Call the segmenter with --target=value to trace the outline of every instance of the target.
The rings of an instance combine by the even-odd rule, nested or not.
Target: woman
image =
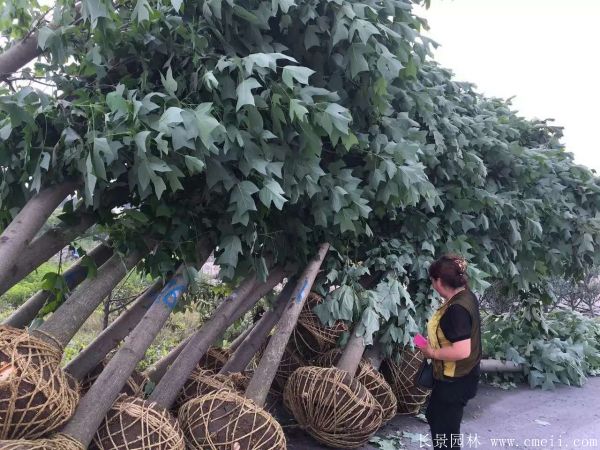
[[[463,438],[460,433],[460,425],[463,414],[463,409],[467,402],[476,395],[480,374],[480,362],[482,354],[480,316],[477,297],[469,289],[466,273],[466,262],[462,257],[455,255],[444,255],[433,263],[428,270],[433,287],[445,300],[429,321],[428,326],[428,345],[420,349],[424,357],[433,360],[434,383],[426,412],[426,417],[430,426],[433,448],[461,449]]]

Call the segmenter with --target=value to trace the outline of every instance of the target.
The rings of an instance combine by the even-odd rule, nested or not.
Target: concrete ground
[[[463,449],[477,448],[483,450],[498,448],[547,449],[600,448],[600,376],[588,379],[583,387],[559,385],[552,391],[543,391],[539,389],[530,389],[526,384],[507,390],[480,383],[477,396],[469,402],[465,408],[461,431],[463,439]],[[388,440],[388,447],[371,444],[364,446],[361,450],[390,449],[407,449],[432,448],[427,422],[414,416],[397,416],[377,433],[377,437],[395,436],[394,440]],[[295,425],[285,426],[288,437],[288,450],[315,450],[328,448],[319,444]]]

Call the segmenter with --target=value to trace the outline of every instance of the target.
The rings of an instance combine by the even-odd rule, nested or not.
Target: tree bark
[[[277,325],[277,329],[270,339],[268,344],[245,392],[245,396],[253,400],[260,406],[263,406],[272,383],[286,346],[297,321],[308,294],[312,286],[329,248],[329,243],[322,243],[314,259],[307,265],[294,289],[293,302],[289,302],[286,309]]]
[[[240,333],[231,343],[228,347],[228,350],[232,353],[236,351],[256,325],[257,324],[253,323],[247,328]]]
[[[354,330],[353,330],[340,358],[337,363],[336,367],[347,372],[353,377],[354,377],[358,368],[366,347],[362,336],[357,336]]]
[[[141,260],[142,254],[138,251],[134,251],[125,257],[115,254],[99,269],[96,277],[92,279],[86,279],[66,301],[38,328],[31,333],[54,345],[58,344],[64,348],[82,325],[102,301],[126,274],[132,268]]]
[[[141,295],[137,299],[128,310],[123,313],[100,334],[83,350],[72,360],[65,366],[64,370],[70,374],[76,379],[81,380],[95,367],[103,360],[110,351],[117,347],[122,340],[134,329],[152,305],[157,295],[163,287],[162,279],[155,282]]]
[[[52,295],[51,291],[40,290],[19,307],[16,311],[3,322],[3,325],[7,325],[18,328],[24,328],[34,320],[40,310]],[[66,284],[69,290],[73,289],[81,283],[87,276],[87,269],[82,264],[83,259],[81,258],[64,272],[63,276]],[[104,244],[100,244],[90,251],[87,255],[98,268],[107,261],[113,253],[112,248]]]
[[[143,317],[140,322],[126,339],[123,345],[108,363],[90,389],[80,402],[73,416],[61,432],[73,438],[87,448],[99,426],[118,395],[122,387],[163,326],[176,303],[187,288],[188,281],[182,270],[178,270],[177,274],[164,288]]]
[[[375,370],[379,370],[384,357],[381,350],[381,344],[376,340],[371,347],[365,351],[364,356],[369,362]]]
[[[491,359],[482,359],[480,363],[480,368],[482,372],[505,372],[503,373],[512,372],[522,372],[523,368],[522,364],[518,364],[511,361],[503,361]]]
[[[0,286],[3,286],[6,281],[12,274],[14,262],[22,257],[23,252],[30,243],[51,214],[66,197],[66,196],[75,190],[76,182],[65,182],[60,184],[44,189],[30,199],[3,232],[0,236]]]
[[[220,371],[219,374],[226,374],[240,372],[244,370],[265,341],[273,328],[280,319],[292,295],[296,283],[295,279],[289,281],[279,295],[272,309],[264,313],[260,320],[249,330],[244,339],[235,350],[229,359]]]
[[[83,213],[76,224],[68,225],[62,224],[47,231],[32,241],[21,253],[17,259],[10,262],[10,270],[9,275],[3,278],[0,282],[0,295],[5,292],[24,278],[43,263],[48,260],[63,248],[93,225],[95,221],[94,215],[89,213]]]
[[[212,317],[194,334],[157,385],[149,398],[165,408],[170,407],[189,376],[215,339],[244,314],[261,298],[273,289],[275,285],[282,281],[286,274],[284,269],[278,267],[271,270],[265,283],[257,283],[255,276],[250,277],[242,283],[236,292],[222,302],[214,312]]]
[[[41,52],[37,44],[38,42],[38,33],[34,32],[24,39],[13,45],[3,52],[0,56],[0,80],[3,80],[27,64],[38,56]]]

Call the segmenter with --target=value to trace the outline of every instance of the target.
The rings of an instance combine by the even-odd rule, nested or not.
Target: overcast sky
[[[564,126],[566,148],[575,155],[575,161],[600,171],[600,61],[600,0],[431,0],[431,9],[419,9],[419,14],[428,20],[431,29],[427,34],[441,45],[436,51],[436,60],[454,71],[458,80],[474,82],[484,94],[506,98],[514,96],[513,105],[524,117],[555,118],[555,124]]]

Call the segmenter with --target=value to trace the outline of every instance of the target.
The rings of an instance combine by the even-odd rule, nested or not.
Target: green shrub
[[[12,310],[19,306],[40,289],[43,283],[43,277],[48,273],[58,272],[58,263],[52,262],[46,262],[40,266],[37,270],[33,271],[22,280],[0,297],[0,310]],[[67,266],[63,264],[63,272]]]

